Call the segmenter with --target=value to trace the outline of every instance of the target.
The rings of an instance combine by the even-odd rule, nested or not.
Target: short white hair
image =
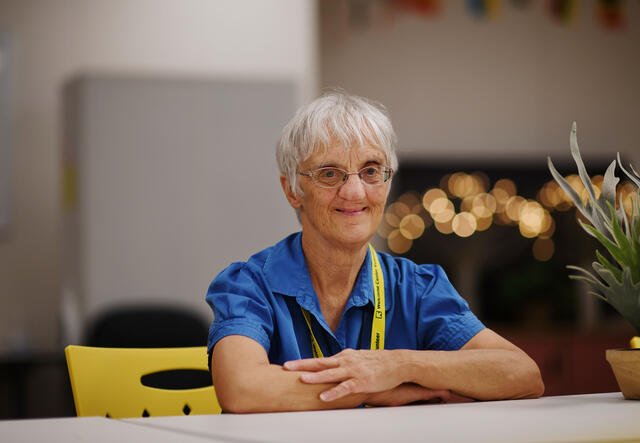
[[[384,153],[389,166],[395,171],[398,163],[396,152],[397,138],[385,107],[381,104],[359,96],[351,95],[340,89],[331,89],[310,103],[301,107],[283,129],[276,150],[277,163],[281,173],[286,176],[293,192],[302,196],[297,177],[299,165],[316,152],[327,149],[336,142],[347,149],[368,145],[379,147]]]

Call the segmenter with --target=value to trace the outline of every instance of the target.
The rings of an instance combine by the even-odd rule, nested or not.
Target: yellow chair
[[[142,383],[157,374],[167,371],[208,371],[207,352],[205,347],[163,348],[102,348],[70,345],[66,347],[65,352],[77,415],[82,416],[105,416],[113,418],[120,418],[198,414],[218,414],[221,410],[213,386],[182,389],[171,389],[148,386],[155,383]]]

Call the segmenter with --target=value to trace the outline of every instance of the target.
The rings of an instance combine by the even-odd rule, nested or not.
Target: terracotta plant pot
[[[617,381],[625,399],[640,400],[640,349],[610,349],[606,351],[606,358],[612,368]]]

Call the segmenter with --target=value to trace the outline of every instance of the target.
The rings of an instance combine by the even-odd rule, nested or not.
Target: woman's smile
[[[336,211],[343,215],[350,216],[352,216],[361,215],[365,213],[367,209],[367,207],[357,207],[353,208],[337,208]]]

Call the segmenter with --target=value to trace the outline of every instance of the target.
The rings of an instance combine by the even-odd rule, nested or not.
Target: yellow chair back
[[[158,372],[176,370],[208,370],[207,354],[206,347],[162,348],[102,348],[70,345],[65,348],[66,357],[76,410],[78,416],[107,416],[113,418],[126,418],[146,416],[160,416],[198,414],[218,414],[221,410],[213,386],[201,387],[189,389],[166,389],[146,386],[140,381],[143,376]]]

